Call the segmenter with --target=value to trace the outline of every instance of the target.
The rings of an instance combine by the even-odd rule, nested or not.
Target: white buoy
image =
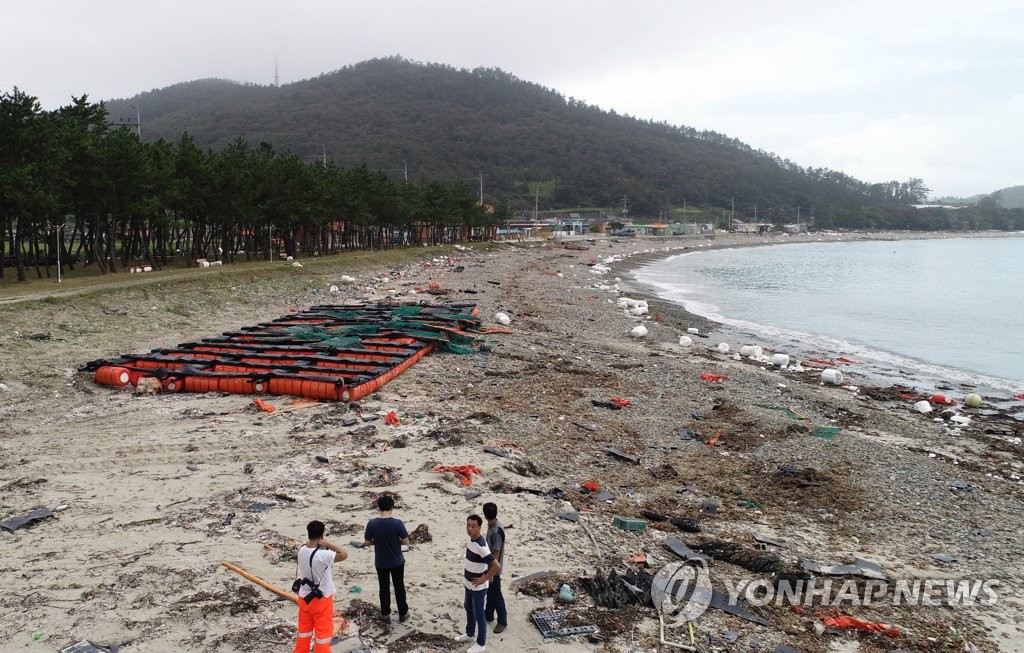
[[[685,336],[680,336],[678,342],[679,346],[684,347],[689,347],[693,342],[692,338]]]
[[[776,353],[771,358],[771,363],[776,366],[780,367],[784,367],[788,365],[790,361],[790,356],[786,354]]]
[[[508,326],[511,322],[511,318],[507,314],[502,312],[495,313],[495,320],[500,324],[504,326]]]
[[[930,403],[926,400],[921,400],[914,404],[913,408],[918,412],[924,414],[930,413],[933,409]]]
[[[762,347],[755,345],[745,345],[740,348],[740,355],[755,358],[760,357],[763,353]]]
[[[342,283],[346,284],[350,284],[355,282],[356,280],[355,278],[348,275],[342,275],[341,279]]]
[[[630,335],[636,338],[638,338],[646,336],[648,332],[645,326],[639,325],[630,330]]]
[[[339,292],[339,287],[335,285],[331,285],[328,292],[335,293]]]
[[[843,380],[843,375],[839,370],[833,369],[826,369],[821,372],[820,379],[823,384],[835,385],[837,386],[842,384]]]
[[[730,346],[726,343],[722,342],[717,345],[716,350],[720,353],[727,354],[730,350]]]
[[[981,396],[974,393],[972,393],[965,396],[964,400],[965,406],[972,408],[977,408],[981,406],[982,400]]]
[[[687,333],[692,334],[697,334],[699,333],[699,329],[695,327],[691,327],[687,328]]]
[[[629,309],[629,313],[634,316],[640,316],[648,314],[649,310],[648,306],[645,304],[643,305],[639,305]]]

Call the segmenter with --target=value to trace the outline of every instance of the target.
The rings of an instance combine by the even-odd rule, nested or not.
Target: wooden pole
[[[247,579],[276,594],[282,597],[297,603],[298,599],[296,595],[263,580],[258,577],[247,572],[241,568],[227,561],[222,561],[222,565],[235,572]]]

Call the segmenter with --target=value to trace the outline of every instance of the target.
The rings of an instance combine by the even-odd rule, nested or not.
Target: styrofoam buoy
[[[691,327],[687,328],[687,333],[693,334],[697,334],[699,333],[699,329],[695,327]]]
[[[678,342],[679,346],[684,347],[689,347],[693,342],[692,338],[685,336],[680,336]]]
[[[929,402],[925,400],[921,400],[914,404],[913,408],[918,412],[924,414],[932,412],[933,408]]]
[[[356,280],[355,278],[348,275],[342,275],[341,279],[342,283],[346,284],[350,284],[355,282]]]
[[[629,332],[632,337],[638,338],[646,336],[648,332],[645,326],[641,325],[638,325]]]
[[[745,345],[740,348],[740,353],[742,356],[753,357],[760,357],[763,353],[762,347],[755,345]]]
[[[507,314],[502,312],[495,313],[495,320],[500,324],[504,326],[508,326],[511,322],[511,318]]]
[[[629,309],[629,313],[634,316],[639,316],[648,314],[649,310],[648,305],[640,305]]]
[[[843,376],[840,370],[832,369],[826,369],[821,372],[820,379],[823,384],[837,385],[841,385],[843,381]]]
[[[982,400],[981,396],[974,393],[972,393],[965,396],[964,400],[965,406],[972,408],[977,408],[981,406]]]
[[[335,285],[331,285],[328,292],[335,293],[339,292],[339,287]]]
[[[717,351],[724,354],[730,352],[730,347],[728,343],[722,342],[717,345],[716,348]]]
[[[780,367],[784,367],[788,365],[790,361],[790,356],[786,354],[776,353],[771,358],[771,363],[776,366]]]

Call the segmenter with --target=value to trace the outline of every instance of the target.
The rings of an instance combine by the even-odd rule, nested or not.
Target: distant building
[[[788,224],[784,225],[783,229],[785,233],[790,234],[808,233],[808,225],[804,223],[797,223],[795,224]]]
[[[737,219],[732,219],[732,231],[739,233],[767,233],[773,231],[774,225],[770,223],[747,223]]]

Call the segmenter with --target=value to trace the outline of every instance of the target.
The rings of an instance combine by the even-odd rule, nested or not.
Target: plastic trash
[[[692,338],[685,336],[680,336],[678,342],[679,346],[684,347],[689,347],[693,342]]]
[[[965,406],[972,408],[979,408],[982,402],[982,398],[978,394],[972,393],[965,396],[964,400]]]
[[[933,408],[929,402],[925,400],[915,402],[913,409],[920,413],[925,414],[932,412]]]
[[[740,348],[740,353],[742,356],[753,357],[759,357],[763,355],[763,351],[762,347],[755,345],[745,345]]]
[[[508,326],[511,322],[511,318],[507,314],[502,312],[495,313],[495,320],[500,324],[504,326]]]
[[[726,379],[727,377],[723,375],[718,375],[710,373],[702,373],[700,378],[705,381],[716,382],[721,381]]]
[[[573,602],[575,600],[575,596],[571,588],[568,584],[564,584],[560,586],[559,594],[559,598],[563,601],[569,603]]]
[[[775,354],[771,357],[771,363],[776,366],[781,367],[785,367],[789,364],[790,360],[789,355],[779,353]]]
[[[355,278],[348,275],[342,275],[341,279],[342,283],[346,284],[350,284],[355,282],[356,280]]]
[[[629,332],[632,337],[637,338],[643,337],[647,335],[648,331],[644,325],[638,325]]]
[[[699,333],[699,329],[695,327],[691,327],[687,328],[687,333],[692,334],[697,334]]]
[[[635,306],[629,310],[629,313],[634,316],[640,316],[648,314],[649,310],[648,306],[645,304],[643,305]]]
[[[335,293],[339,292],[339,287],[336,285],[331,285],[328,292]]]
[[[821,372],[820,379],[823,384],[835,385],[837,386],[843,384],[843,375],[839,370],[833,369],[826,369]]]
[[[720,353],[724,354],[730,352],[730,347],[728,343],[722,342],[716,346],[716,350]]]
[[[955,405],[956,401],[941,394],[935,394],[930,397],[930,402],[933,403],[943,405]]]

